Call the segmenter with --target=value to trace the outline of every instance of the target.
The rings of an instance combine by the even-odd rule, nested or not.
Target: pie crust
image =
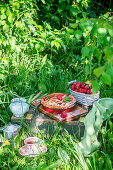
[[[74,106],[76,102],[76,100],[73,96],[61,93],[53,93],[51,94],[46,96],[41,99],[41,102],[42,106],[47,107],[45,108],[56,109],[65,109],[70,108]],[[60,98],[62,99],[58,99],[57,96],[62,96]],[[69,101],[67,100],[66,102],[66,99],[69,99]]]

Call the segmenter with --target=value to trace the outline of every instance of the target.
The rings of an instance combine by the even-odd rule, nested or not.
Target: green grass
[[[77,139],[76,136],[69,135],[67,131],[65,134],[61,134],[59,130],[61,128],[57,126],[57,130],[53,136],[45,136],[44,131],[39,131],[39,133],[35,134],[31,132],[29,127],[23,128],[14,141],[12,139],[10,146],[4,146],[4,143],[1,143],[0,150],[0,165],[2,169],[42,169],[67,169],[65,170],[71,169],[76,170],[83,169],[92,169],[96,170],[101,169],[107,169],[107,167],[112,170],[113,154],[113,125],[112,120],[109,119],[103,124],[99,138],[101,143],[101,147],[99,148],[87,158],[85,157],[79,152],[75,149],[75,145],[79,142],[80,138]],[[42,89],[44,94],[46,90],[49,93],[56,92],[60,92],[69,93],[68,86],[67,84],[69,79],[68,72],[62,74],[61,70],[57,71],[53,68],[52,70],[48,68],[48,69],[45,73],[45,70],[41,70],[40,75],[40,88],[45,85],[47,89]],[[45,142],[48,149],[47,153],[41,154],[39,157],[33,158],[24,157],[19,154],[19,149],[14,147],[14,142],[15,142],[18,147],[18,142],[22,143],[23,146],[23,140],[28,136],[37,136]],[[3,126],[9,122],[12,115],[11,110],[10,112],[9,106],[10,100],[14,97],[18,96],[17,93],[1,93],[1,101],[0,105],[1,107],[0,111],[1,115],[0,120],[0,126]],[[106,90],[107,86],[103,85],[100,87],[101,97],[113,95],[111,89]],[[28,98],[31,93],[27,90],[24,94],[24,90],[20,89],[19,96],[22,91],[24,95],[28,92],[26,96],[22,95]],[[50,75],[50,74],[52,75],[52,80]],[[43,67],[46,69],[48,67]],[[46,74],[46,79],[44,78]],[[32,88],[32,83],[30,82]],[[72,77],[69,78],[72,80]],[[23,78],[24,80],[24,73]]]
[[[112,118],[104,122],[104,123],[101,129],[99,137],[99,141],[101,142],[101,147],[99,148],[87,158],[85,157],[79,152],[75,149],[75,145],[79,142],[80,138],[77,139],[76,136],[70,135],[66,130],[66,133],[61,135],[60,130],[60,126],[57,126],[57,129],[53,136],[45,135],[43,131],[39,131],[39,133],[35,134],[31,132],[29,126],[24,126],[27,128],[22,128],[22,129],[15,139],[11,141],[11,145],[9,146],[5,146],[4,143],[1,143],[0,148],[0,165],[2,169],[28,169],[32,168],[37,169],[67,169],[65,170],[72,169],[78,169],[76,170],[83,169],[88,169],[92,169],[96,170],[101,169],[107,169],[107,167],[112,170],[113,154],[113,127]],[[44,141],[48,149],[47,153],[41,154],[40,156],[33,159],[33,158],[24,157],[19,154],[18,143],[19,141],[23,146],[23,143],[24,139],[29,136],[37,136]],[[5,94],[1,94],[1,115],[0,120],[1,126],[3,126],[9,122],[12,114],[9,108],[9,105],[11,98],[17,96],[17,94],[13,93],[3,93]],[[53,84],[47,84],[51,86],[51,90],[48,93],[56,91],[59,86],[59,93],[60,92],[62,92],[62,88],[65,92],[70,92],[67,90],[63,89],[64,86],[63,81],[60,82],[60,86],[59,83],[54,90],[54,86],[57,82],[58,77],[53,80]],[[110,91],[106,91],[106,86],[103,86],[101,93],[103,97],[107,92],[107,97]],[[49,77],[46,76],[48,82],[51,83],[49,80]],[[17,147],[18,148],[14,148],[14,142]],[[61,76],[61,74],[58,75]],[[25,96],[28,97],[30,96]],[[49,127],[48,130],[49,132]],[[68,89],[68,85],[67,88]]]
[[[101,169],[107,169],[107,166],[110,170],[112,169],[113,155],[113,138],[109,138],[110,133],[112,136],[113,129],[109,129],[107,125],[111,124],[111,120],[110,120],[105,123],[107,124],[103,126],[101,130],[101,148],[98,149],[88,157],[87,158],[82,155],[79,151],[75,149],[75,145],[76,145],[78,141],[76,137],[71,135],[66,131],[65,133],[61,134],[59,130],[60,127],[57,126],[56,132],[52,136],[48,136],[48,138],[44,133],[44,132],[39,130],[38,134],[34,134],[30,131],[29,127],[25,129],[26,128],[22,128],[18,135],[15,138],[15,140],[12,140],[10,146],[7,146],[3,143],[0,148],[0,161],[1,169],[31,169],[29,168],[38,169],[63,169],[61,170],[67,169],[65,170],[71,169],[76,170],[74,169],[80,170],[78,169],[88,170],[92,169],[96,170]],[[34,158],[24,157],[19,154],[19,150],[18,147],[20,142],[22,146],[23,144],[24,139],[29,136],[36,136],[43,140],[45,143],[48,149],[46,153],[42,153],[41,155]],[[14,146],[14,142],[15,144],[15,149]],[[113,128],[113,123],[112,126]]]

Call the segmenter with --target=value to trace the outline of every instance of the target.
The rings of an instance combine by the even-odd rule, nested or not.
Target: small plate
[[[46,144],[40,145],[37,143],[35,144],[26,144],[22,147],[19,149],[19,153],[23,156],[34,157],[39,156],[41,153],[46,152],[47,152],[47,147],[44,145]]]

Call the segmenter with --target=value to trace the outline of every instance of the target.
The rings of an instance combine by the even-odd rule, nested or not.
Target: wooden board
[[[23,121],[25,123],[29,123],[27,124],[31,123],[35,115],[34,113],[36,112],[32,109],[30,109],[30,111],[26,113],[25,114],[23,117],[15,117],[14,114],[11,118],[11,122],[15,123],[19,123]]]
[[[42,105],[40,105],[37,109],[41,112],[50,117],[56,120],[57,121],[62,123],[68,121],[69,122],[80,117],[81,116],[86,115],[88,111],[88,107],[86,106],[82,106],[84,107],[76,105],[75,105],[74,109],[70,112],[67,113],[67,118],[61,118],[60,115],[62,114],[56,114],[48,112],[43,109]]]
[[[38,99],[33,101],[32,100],[31,104],[36,107],[38,107],[39,106],[41,102],[41,98]]]

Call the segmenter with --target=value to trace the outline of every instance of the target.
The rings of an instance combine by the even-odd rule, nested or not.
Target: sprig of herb
[[[52,97],[49,96],[46,98],[50,99]]]
[[[64,102],[66,102],[72,100],[67,96],[65,97],[64,98]]]

